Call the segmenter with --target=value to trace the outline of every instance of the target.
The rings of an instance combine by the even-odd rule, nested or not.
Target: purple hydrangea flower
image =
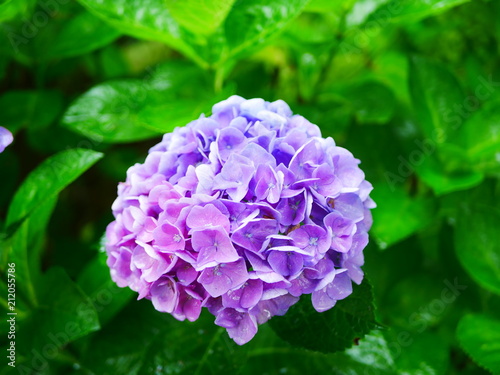
[[[3,127],[0,126],[0,153],[4,151],[6,147],[10,145],[13,141],[13,136],[11,132],[7,129]]]
[[[287,104],[280,100],[270,103],[260,99],[245,100],[237,95],[214,105],[211,117],[202,117],[164,136],[162,141],[151,149],[144,163],[134,165],[128,170],[126,182],[119,184],[117,198],[112,207],[115,219],[108,227],[106,249],[113,280],[121,287],[128,286],[139,293],[139,298],[149,298],[157,310],[170,313],[177,319],[195,321],[204,306],[216,317],[215,323],[227,329],[229,336],[240,345],[249,341],[256,333],[259,326],[275,315],[282,315],[304,294],[311,294],[314,308],[319,312],[332,308],[336,302],[352,294],[352,282],[359,284],[362,280],[363,250],[369,241],[367,233],[372,223],[370,209],[376,206],[369,196],[372,187],[358,166],[359,162],[347,149],[336,146],[332,138],[322,139],[319,128],[299,115],[293,115]]]

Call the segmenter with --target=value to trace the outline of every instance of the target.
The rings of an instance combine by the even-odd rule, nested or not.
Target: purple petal
[[[3,127],[0,126],[0,153],[4,151],[6,147],[12,143],[13,141],[13,136],[11,132],[7,129]]]
[[[221,263],[230,263],[239,259],[239,256],[230,239],[225,230],[222,227],[218,226],[209,229],[195,230],[192,233],[192,239],[191,241],[193,249],[199,253],[197,259],[196,270],[200,271],[208,267],[213,267]]]
[[[236,288],[243,284],[249,278],[244,259],[239,259],[238,261],[227,264],[221,264],[211,268],[207,268],[202,271],[198,279],[198,280],[212,297],[218,297],[225,293],[231,289]]]
[[[150,290],[152,303],[157,311],[172,313],[177,305],[179,299],[179,295],[177,286],[173,279],[169,277],[165,277],[153,283]]]
[[[225,328],[230,336],[238,345],[242,345],[250,341],[254,337],[257,332],[257,322],[255,317],[247,313],[237,311],[231,308],[226,308],[220,312],[215,321],[215,324]]]

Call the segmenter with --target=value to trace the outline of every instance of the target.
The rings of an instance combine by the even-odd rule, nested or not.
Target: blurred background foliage
[[[6,314],[1,327],[2,374],[234,374],[475,374],[500,373],[500,203],[500,2],[492,0],[155,0],[1,0],[0,5],[0,124],[13,132],[16,141],[1,154],[0,217],[2,221],[0,303],[7,313],[7,263],[16,262],[17,368],[4,365],[8,348]],[[377,204],[364,268],[373,290],[377,329],[362,337],[374,324],[367,324],[348,350],[333,353],[327,338],[310,331],[304,342],[319,340],[320,351],[306,350],[293,340],[283,341],[283,324],[263,325],[253,342],[238,348],[206,313],[197,323],[179,323],[166,314],[157,313],[147,301],[136,302],[132,292],[114,287],[98,244],[111,215],[110,207],[128,166],[143,161],[148,150],[165,133],[210,111],[211,105],[233,94],[288,102],[295,113],[301,113],[361,160],[363,169],[375,188],[372,194]],[[342,327],[341,320],[327,327],[335,335]],[[308,315],[309,326],[318,328],[317,315]],[[343,307],[346,314],[358,308],[355,302]]]

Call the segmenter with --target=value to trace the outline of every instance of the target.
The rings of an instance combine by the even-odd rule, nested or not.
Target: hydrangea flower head
[[[372,224],[370,211],[375,205],[369,196],[372,187],[358,166],[359,162],[347,149],[336,146],[332,138],[322,138],[319,128],[301,116],[293,115],[288,105],[280,100],[270,103],[260,99],[246,100],[238,95],[214,105],[211,117],[202,117],[164,136],[160,143],[151,148],[145,162],[129,168],[126,181],[118,186],[118,196],[112,207],[115,219],[107,228],[106,250],[113,280],[121,287],[127,286],[139,293],[139,298],[149,298],[157,310],[169,313],[179,320],[196,320],[204,306],[215,316],[215,324],[225,328],[232,339],[240,345],[249,341],[257,332],[258,327],[275,315],[282,315],[305,294],[312,294],[312,304],[319,313],[332,308],[338,300],[345,298],[352,292],[352,282],[359,284],[362,280],[363,250],[368,242],[367,232]]]

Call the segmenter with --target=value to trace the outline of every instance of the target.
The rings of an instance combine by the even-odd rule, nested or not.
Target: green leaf
[[[384,249],[393,244],[427,227],[433,220],[434,203],[431,199],[423,197],[418,197],[412,198],[404,191],[402,187],[385,185],[378,185],[371,194],[371,196],[377,204],[377,208],[372,211],[373,217],[373,223],[372,232],[380,248]]]
[[[500,294],[500,243],[498,240],[498,230],[500,227],[500,210],[493,207],[473,206],[464,206],[457,218],[457,222],[455,230],[455,246],[458,257],[462,265],[476,282],[486,289],[498,294]]]
[[[52,156],[46,160],[33,171],[29,175],[17,191],[11,203],[7,214],[6,225],[8,226],[27,217],[33,210],[58,194],[63,189],[78,177],[98,160],[102,158],[103,154],[95,151],[82,149],[70,149]]]
[[[5,253],[9,262],[15,262],[19,289],[27,300],[32,304],[37,304],[33,283],[34,272],[39,270],[39,256],[37,252],[41,246],[37,237],[43,232],[54,206],[59,192],[73,181],[100,158],[102,154],[90,150],[72,149],[55,155],[46,160],[33,171],[28,176],[17,191],[9,207],[5,226],[14,230],[13,236],[3,241],[7,249]]]
[[[321,313],[315,311],[308,296],[302,296],[299,302],[292,306],[284,316],[272,318],[269,323],[277,335],[294,346],[326,353],[341,351],[352,346],[356,339],[360,339],[377,326],[375,321],[373,299],[371,286],[366,279],[360,286],[353,284],[353,293],[345,299],[338,301],[332,309]]]
[[[446,170],[442,163],[433,155],[429,155],[423,159],[421,164],[416,165],[416,171],[421,180],[432,188],[436,195],[441,195],[456,191],[468,189],[478,185],[483,181],[484,177],[483,173],[471,171],[463,170],[450,171]],[[443,144],[443,150],[445,150],[448,144]]]
[[[235,0],[185,0],[181,1],[177,0],[165,0],[166,7],[178,23],[195,34],[199,34],[203,35],[213,33],[219,27],[226,17],[230,10]]]
[[[500,321],[484,315],[478,314],[469,314],[462,318],[457,328],[457,337],[463,349],[481,366],[494,373],[500,373]]]
[[[373,81],[369,81],[349,88],[344,94],[346,98],[350,103],[353,108],[354,114],[357,121],[362,124],[385,124],[392,118],[395,108],[395,97],[391,90],[386,86],[380,83]]]
[[[411,22],[415,22],[427,17],[442,13],[454,7],[467,2],[471,0],[391,0],[389,1],[385,0],[383,5],[377,8],[366,20],[366,24],[373,23],[378,23],[382,25],[392,22],[402,23]],[[370,1],[364,1],[368,3]]]
[[[23,127],[36,128],[43,128],[53,123],[61,111],[63,106],[63,98],[61,93],[57,91],[41,91],[30,90],[16,91],[12,90],[0,96],[0,113],[2,113],[2,125],[6,126],[11,132],[16,132]]]
[[[134,294],[129,288],[119,288],[111,279],[110,274],[110,270],[106,263],[106,254],[100,253],[101,254],[88,264],[79,276],[77,282],[78,286],[87,294],[98,314],[101,325],[108,323],[130,300]]]
[[[278,0],[271,2],[264,0],[238,0],[234,5],[226,19],[225,26],[225,34],[230,50],[227,57],[233,57],[243,52],[247,52],[251,49],[263,43],[283,29],[290,21],[300,14],[300,13],[310,0]]]
[[[150,102],[149,97],[151,93],[146,81],[141,80],[130,80],[112,81],[95,86],[75,100],[70,106],[63,117],[63,125],[97,142],[128,142],[137,141],[154,137],[159,133],[147,128],[147,123],[139,116],[139,112]]]
[[[200,113],[208,111],[214,103],[227,97],[229,91],[224,91],[214,96],[210,89],[204,73],[191,64],[171,62],[159,67],[143,80],[126,80],[112,81],[95,86],[78,98],[69,108],[63,118],[63,125],[98,142],[129,142],[147,139],[172,130],[177,126],[182,126],[199,117]],[[185,85],[188,80],[191,84]]]
[[[244,347],[239,347],[228,336],[223,328],[213,325],[214,317],[205,311],[196,322],[180,322],[174,319],[171,315],[155,311],[150,301],[140,301],[132,303],[119,314],[101,331],[92,340],[82,362],[83,367],[89,369],[94,373],[101,375],[123,374],[134,375],[142,375],[160,373],[186,375],[216,374],[227,373],[232,374],[237,373],[246,360],[246,351]]]
[[[464,97],[460,87],[455,77],[443,67],[419,57],[413,57],[410,61],[409,79],[410,91],[415,114],[424,136],[438,144],[441,144],[455,137],[455,127],[453,119],[454,108],[463,102]]]
[[[472,115],[459,130],[461,139],[466,149],[467,155],[475,170],[484,171],[496,171],[500,170],[500,116],[499,101],[490,102],[483,108],[472,114]]]
[[[196,37],[179,25],[167,8],[164,0],[146,0],[139,3],[133,0],[79,0],[79,2],[92,12],[117,29],[126,34],[142,39],[159,41],[164,43],[175,49],[179,50],[198,64],[203,67],[207,67],[209,65],[200,58],[191,45],[196,44],[197,40]]]
[[[67,21],[62,28],[56,35],[45,54],[45,59],[58,58],[63,58],[85,54],[94,50],[102,47],[110,43],[120,35],[119,31],[108,25],[99,18],[89,12],[84,11]]]
[[[24,323],[19,330],[19,352],[30,357],[37,352],[46,362],[46,353],[49,352],[57,355],[66,344],[99,329],[99,323],[97,313],[89,299],[68,276],[63,269],[53,267],[43,277],[38,288],[38,299],[42,302]]]

